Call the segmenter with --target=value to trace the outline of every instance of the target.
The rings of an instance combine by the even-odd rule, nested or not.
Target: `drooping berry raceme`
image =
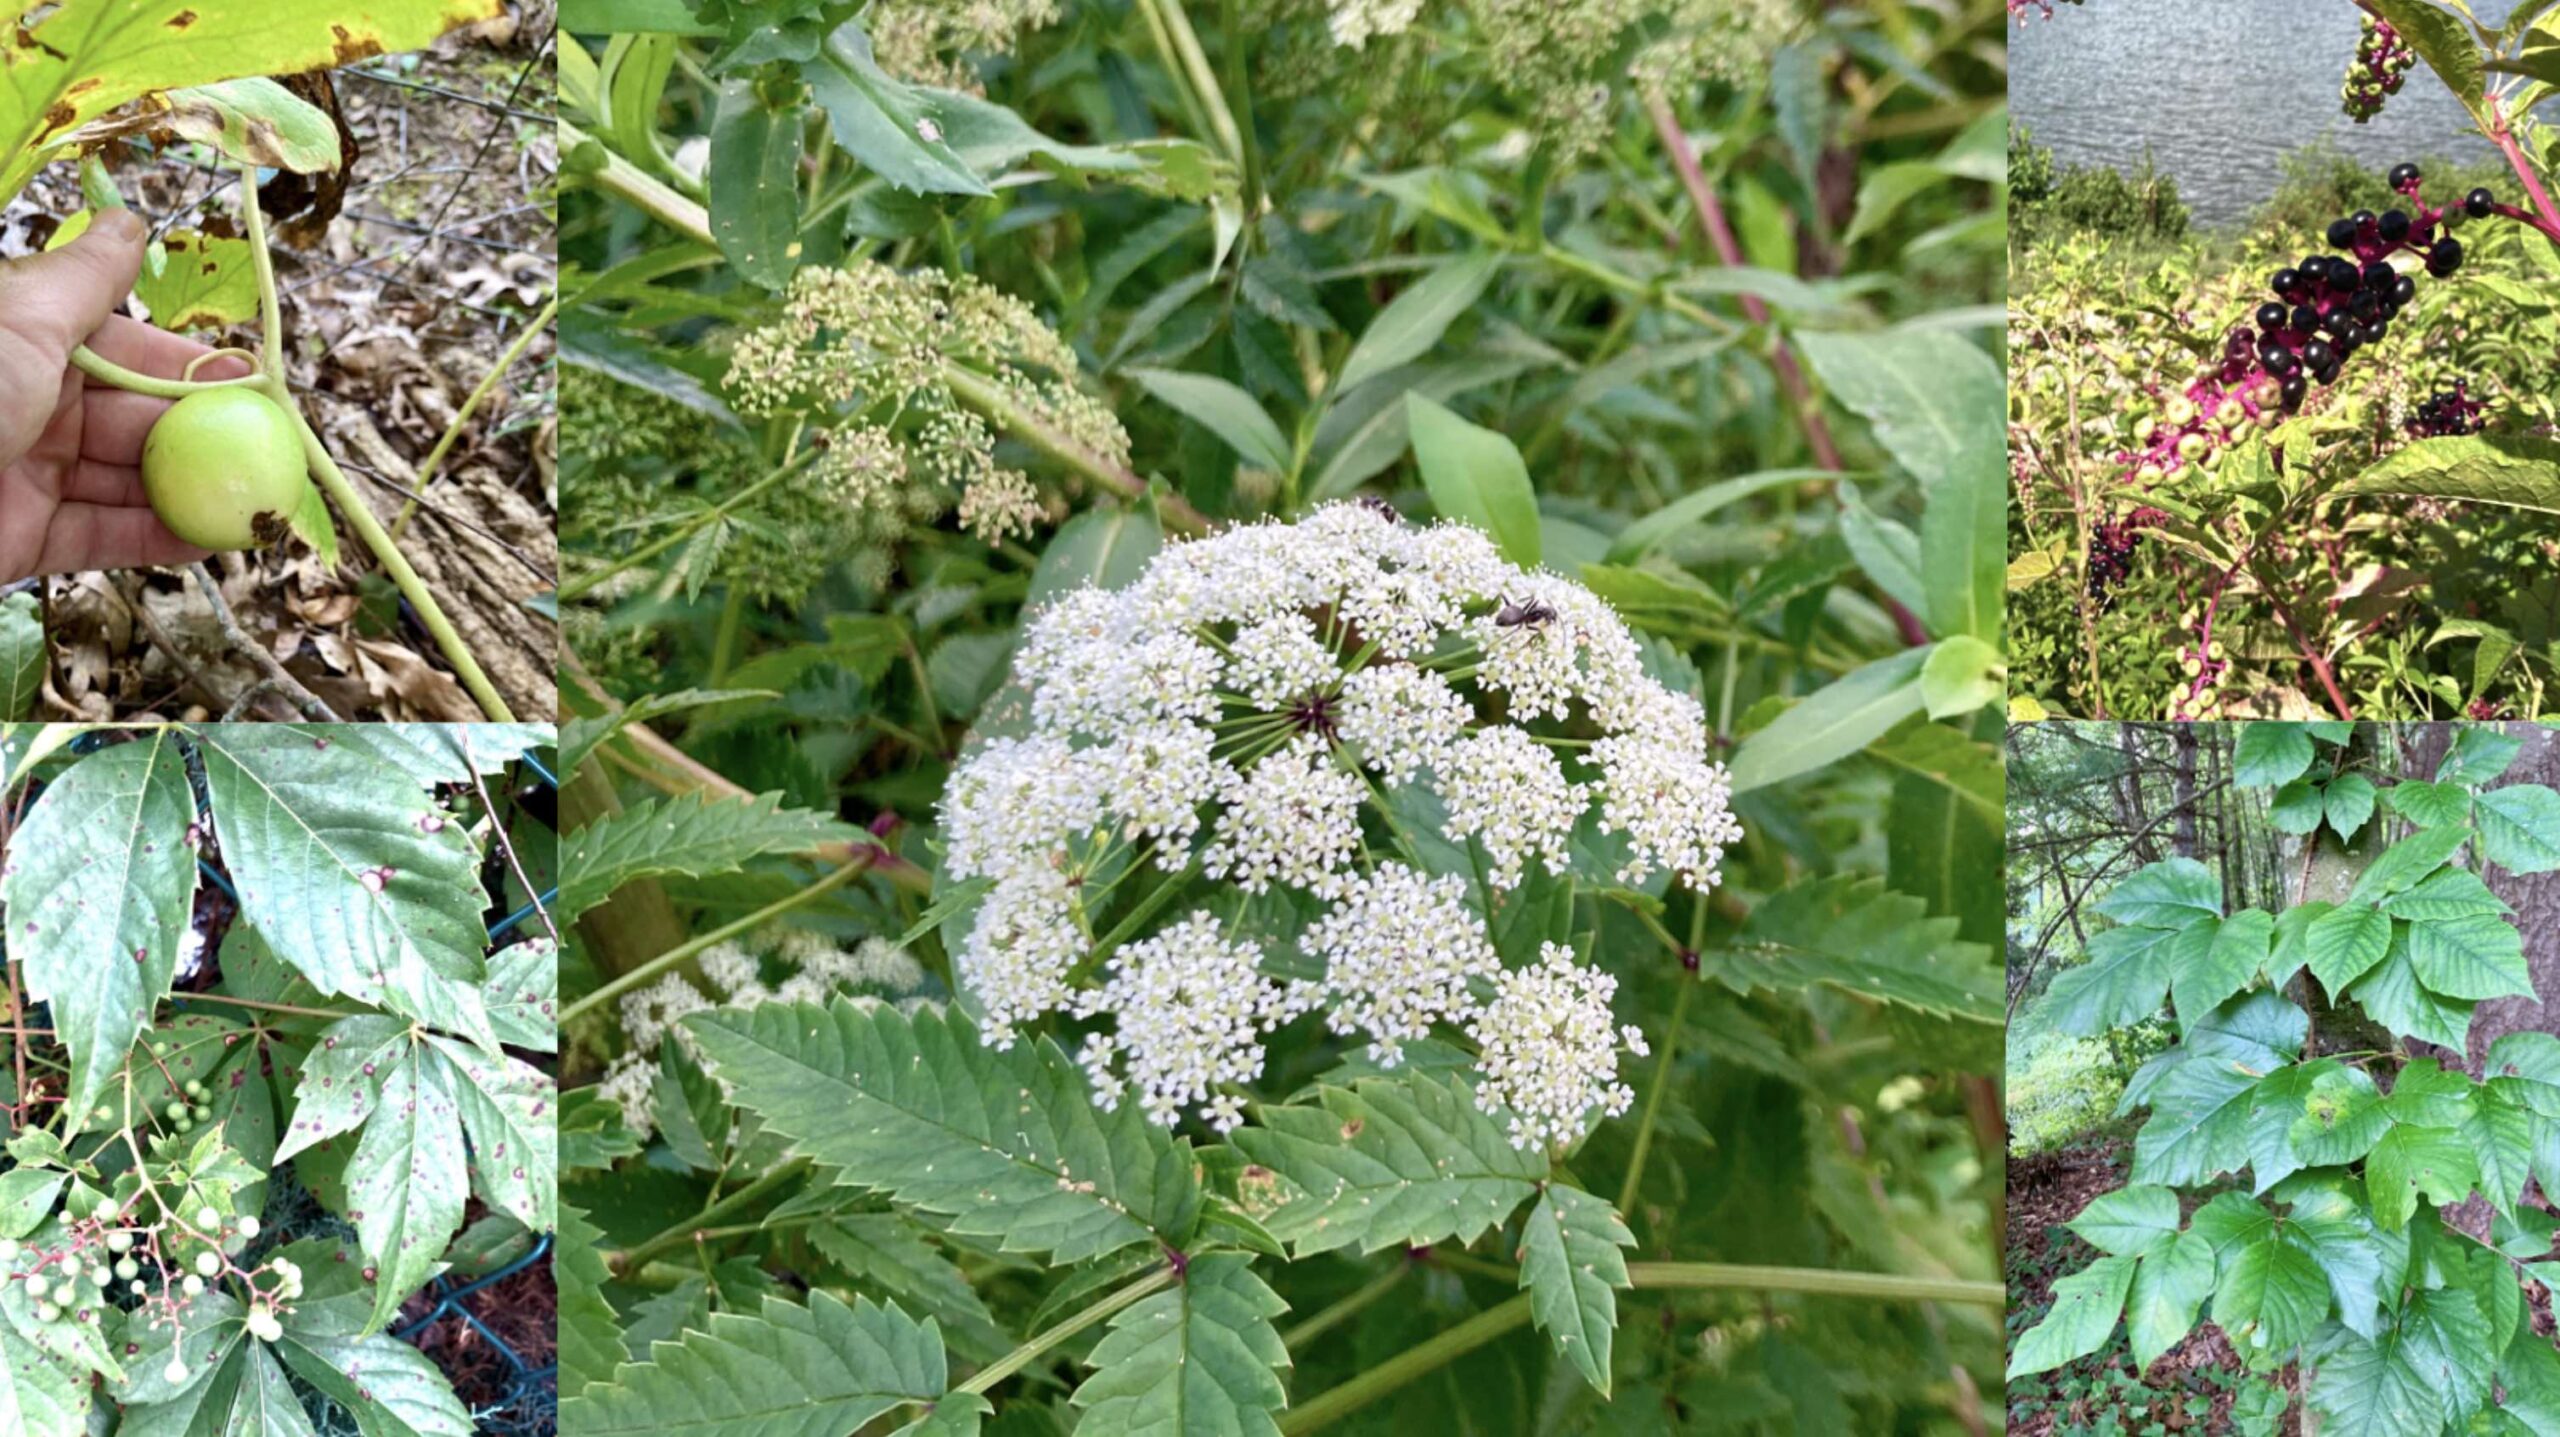
[[[230,1216],[203,1202],[202,1194],[217,1194],[226,1203],[243,1166],[226,1150],[210,1166],[216,1177],[191,1171],[187,1163],[149,1158],[119,1181],[122,1198],[75,1185],[62,1212],[27,1240],[0,1241],[0,1283],[17,1283],[36,1323],[89,1329],[82,1341],[98,1342],[99,1325],[120,1312],[129,1344],[146,1329],[173,1329],[170,1361],[158,1373],[171,1387],[184,1387],[205,1374],[189,1370],[180,1354],[185,1328],[198,1318],[193,1305],[214,1283],[229,1284],[247,1310],[250,1333],[270,1343],[283,1337],[282,1322],[304,1295],[304,1274],[295,1262],[277,1253],[252,1262],[242,1252],[263,1230],[255,1215]]]
[[[2380,113],[2388,96],[2399,93],[2417,57],[2393,25],[2369,13],[2363,16],[2362,33],[2356,55],[2348,64],[2341,91],[2344,112],[2361,125]]]
[[[2093,533],[2087,571],[2086,588],[2091,602],[2103,613],[2114,605],[2114,590],[2129,576],[2132,557],[2141,544],[2144,530],[2168,520],[2169,516],[2157,507],[2139,506],[2121,518],[2102,521]]]
[[[2454,209],[2429,205],[2419,196],[2424,177],[2417,166],[2403,163],[2389,172],[2389,183],[2408,203],[2379,215],[2364,210],[2331,223],[2325,237],[2335,253],[2315,253],[2274,272],[2268,285],[2272,297],[2225,335],[2223,352],[2136,427],[2137,448],[2120,456],[2130,478],[2147,488],[2192,467],[2210,467],[2222,448],[2247,428],[2271,429],[2304,404],[2313,386],[2332,384],[2353,354],[2388,337],[2392,323],[2417,296],[2417,280],[2392,261],[2413,256],[2432,278],[2450,278],[2465,261],[2462,243],[2448,233]],[[2488,192],[2476,190],[2461,207],[2474,215],[2502,212]]]
[[[1082,1053],[1106,1104],[1132,1096],[1160,1123],[1192,1111],[1222,1130],[1242,1119],[1242,1088],[1262,1071],[1264,1034],[1307,1011],[1393,1066],[1410,1043],[1436,1032],[1477,1031],[1488,1109],[1509,1107],[1522,1145],[1567,1140],[1616,1101],[1606,975],[1563,957],[1542,959],[1537,985],[1503,968],[1485,918],[1486,899],[1570,867],[1582,833],[1616,838],[1616,882],[1668,872],[1698,891],[1716,884],[1722,850],[1740,836],[1698,703],[1650,677],[1640,643],[1608,606],[1576,582],[1508,564],[1480,531],[1457,524],[1412,527],[1381,506],[1339,503],[1292,524],[1247,525],[1165,551],[1127,588],[1071,592],[1031,618],[1015,669],[1030,698],[1030,733],[988,740],[959,765],[941,806],[947,876],[991,882],[958,953],[958,978],[999,1045],[1051,1012],[1110,1019]],[[1542,1027],[1512,1009],[1581,1013],[1596,1002],[1598,1017]],[[1275,911],[1308,915],[1283,928],[1262,919]],[[1537,1090],[1528,1076],[1543,1066],[1558,1086]]]
[[[2484,407],[2468,395],[2467,380],[2457,380],[2453,389],[2427,398],[2406,422],[2406,429],[2413,437],[2424,438],[2478,434],[2485,426],[2483,419]]]

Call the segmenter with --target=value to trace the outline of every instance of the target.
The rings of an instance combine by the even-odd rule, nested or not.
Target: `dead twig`
[[[251,639],[241,627],[220,592],[218,583],[203,562],[191,564],[187,568],[208,600],[217,623],[234,647],[248,657],[264,676],[266,682],[294,703],[307,718],[336,724],[345,721],[324,702],[295,679],[266,646]]]

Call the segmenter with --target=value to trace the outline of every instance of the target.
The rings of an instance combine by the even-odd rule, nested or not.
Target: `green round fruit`
[[[308,463],[294,421],[270,399],[250,389],[236,387],[197,392],[177,401],[155,424],[146,439],[142,461],[143,485],[152,508],[176,536],[201,548],[222,551],[262,548],[281,539],[309,490]]]

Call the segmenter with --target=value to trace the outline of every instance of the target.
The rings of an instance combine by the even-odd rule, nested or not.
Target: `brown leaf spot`
[[[194,10],[182,10],[164,22],[165,27],[178,31],[183,31],[191,27],[199,17]]]

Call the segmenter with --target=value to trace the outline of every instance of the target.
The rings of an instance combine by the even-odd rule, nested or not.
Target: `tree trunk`
[[[2513,1032],[2560,1032],[2560,872],[2524,876],[2486,865],[2481,875],[2491,889],[2515,909],[2514,919],[2523,936],[2527,962],[2539,997],[2498,999],[2479,1005],[2471,1025],[2468,1067],[2477,1076],[2489,1046],[2499,1038]],[[2525,742],[2515,762],[2493,787],[2532,783],[2560,788],[2560,732],[2523,722],[2503,725],[2504,732]],[[2452,724],[2422,726],[2447,732],[2430,736],[2429,774],[2450,744]]]
[[[2197,788],[2197,725],[2183,724],[2177,727],[2175,734],[2176,769],[2174,798],[2178,808],[2176,843],[2179,854],[2193,856],[2197,851],[2197,819],[2194,804]]]

